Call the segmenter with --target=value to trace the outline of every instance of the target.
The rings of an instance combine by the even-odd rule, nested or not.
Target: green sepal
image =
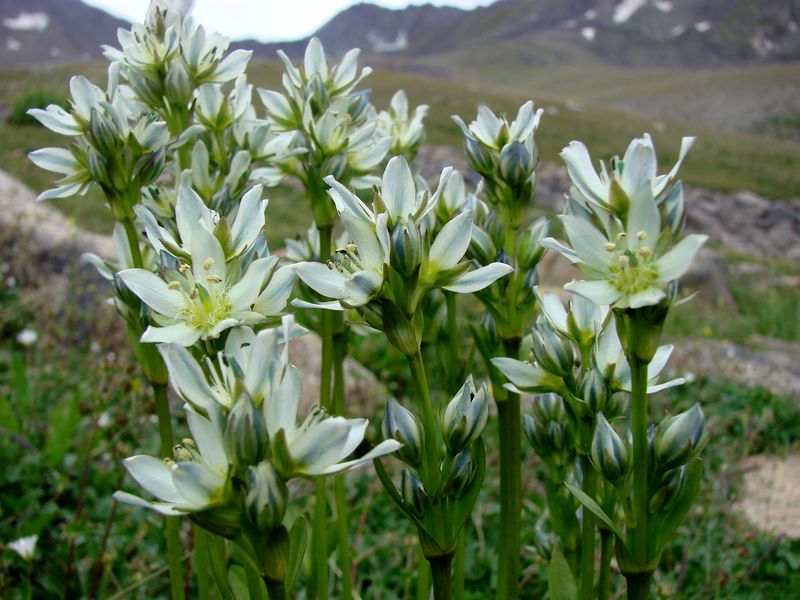
[[[464,526],[469,519],[473,510],[483,483],[485,472],[485,447],[482,438],[478,438],[474,443],[472,447],[472,462],[478,466],[469,488],[466,494],[455,500],[453,517],[454,521],[452,530],[454,535],[454,540],[457,539],[458,533]]]
[[[289,545],[288,570],[285,585],[287,592],[291,592],[302,567],[303,560],[307,545],[307,524],[305,519],[301,514],[294,522],[289,532]]]
[[[565,557],[559,548],[554,548],[550,560],[548,574],[548,591],[550,600],[577,600],[577,586],[574,575]]]
[[[569,483],[564,482],[565,487],[570,491],[585,508],[589,510],[607,526],[617,537],[622,546],[627,547],[625,538],[609,516],[605,512],[595,500],[590,497],[579,488]]]
[[[703,460],[697,457],[687,465],[686,479],[683,490],[675,501],[666,512],[658,515],[650,521],[658,533],[655,538],[657,556],[670,539],[692,506],[699,492],[704,469]]]
[[[423,533],[428,536],[431,540],[435,539],[421,518],[414,512],[412,508],[401,496],[379,459],[374,459],[373,464],[377,474],[383,485],[393,501],[401,510],[418,528],[421,534]]]

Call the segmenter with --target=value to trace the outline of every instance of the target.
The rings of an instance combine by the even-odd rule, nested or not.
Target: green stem
[[[326,486],[323,478],[318,477],[316,483],[316,496],[314,520],[314,540],[313,544],[315,566],[316,596],[318,600],[325,600],[329,597],[328,586],[328,546],[327,517],[328,507]],[[320,388],[319,405],[330,413],[332,408],[331,399],[333,356],[333,313],[324,309],[320,314],[321,322],[321,341],[322,345],[321,358]],[[320,244],[320,262],[325,262],[330,259],[332,248],[332,226],[319,228]]]
[[[455,293],[445,291],[444,294],[446,300],[448,349],[449,361],[447,372],[453,375],[453,381],[447,382],[456,388],[447,390],[450,394],[456,391],[459,382],[455,380],[459,373],[459,365],[461,364],[459,360],[459,341],[457,319],[457,297]]]
[[[180,540],[180,523],[178,517],[165,517],[167,545],[167,555],[169,568],[171,593],[173,600],[182,600],[184,596],[184,587],[181,561],[182,550]],[[167,458],[172,456],[173,441],[166,384],[152,382],[159,432],[161,456]]]
[[[652,571],[648,571],[649,572],[635,573],[626,575],[627,584],[628,586],[626,598],[628,600],[649,600],[650,584],[652,577]]]
[[[607,600],[610,596],[610,583],[611,561],[614,549],[614,537],[610,530],[604,528],[600,530],[601,542],[601,554],[599,575],[598,588],[598,600]]]
[[[583,522],[581,544],[580,586],[579,595],[580,600],[592,600],[594,596],[595,532],[595,518],[591,511],[583,509]],[[583,481],[583,492],[593,500],[596,495],[596,477],[594,469],[588,456],[581,456],[581,462]]]
[[[337,474],[334,478],[334,502],[336,510],[336,523],[339,567],[342,573],[342,598],[348,600],[352,598],[353,577],[352,568],[352,552],[350,544],[348,510],[344,474]],[[345,416],[345,385],[344,362],[347,352],[347,339],[342,319],[338,318],[334,325],[337,330],[333,337],[334,354],[333,359],[334,380],[333,391],[333,413],[340,416]]]
[[[206,533],[200,527],[193,524],[194,539],[193,558],[193,565],[196,577],[198,593],[198,600],[210,600],[211,596],[210,592],[211,588],[211,583],[209,573],[208,555]]]
[[[434,596],[434,600],[451,600],[452,596],[452,589],[451,566],[453,555],[450,554],[442,556],[434,557],[430,559],[430,563],[432,575]]]
[[[418,546],[417,553],[417,585],[416,589],[417,595],[417,600],[430,600],[430,589],[431,585],[430,578],[430,567],[422,549],[421,546]]]
[[[132,219],[126,218],[121,221],[125,231],[128,244],[131,255],[134,268],[143,268],[143,262],[137,233]]]
[[[453,562],[453,596],[455,600],[464,600],[465,588],[465,549],[467,536],[466,527],[462,529],[459,535]]]
[[[246,562],[245,562],[244,567],[249,598],[251,600],[267,600],[267,593],[264,587],[265,583],[259,573],[255,569]]]
[[[648,465],[650,452],[647,434],[648,422],[647,383],[647,362],[631,357],[630,362],[632,376],[631,409],[631,423],[633,442],[633,497],[635,525],[631,532],[631,552],[635,561],[640,565],[648,564],[647,547],[648,491]]]
[[[269,600],[286,600],[287,596],[284,582],[274,581],[266,578],[264,579],[268,594]]]
[[[515,600],[518,596],[518,577],[520,566],[521,492],[521,420],[520,399],[518,394],[507,392],[506,399],[497,402],[498,413],[500,462],[500,533],[498,551],[498,575],[497,600]],[[517,339],[504,342],[505,356],[518,358],[520,341]]]
[[[416,393],[416,404],[419,410],[424,433],[424,468],[425,474],[423,480],[424,487],[432,493],[438,489],[440,477],[437,440],[436,433],[436,420],[431,402],[428,383],[421,353],[419,349],[416,354],[407,357]]]

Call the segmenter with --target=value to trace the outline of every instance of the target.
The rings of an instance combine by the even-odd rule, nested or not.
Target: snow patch
[[[593,27],[583,27],[580,32],[582,37],[588,41],[593,41],[596,36],[596,29]]]
[[[19,31],[43,31],[49,26],[49,17],[47,13],[43,12],[27,12],[23,11],[16,17],[3,19],[3,24],[6,28]]]
[[[686,29],[685,25],[681,24],[674,26],[671,30],[671,35],[674,37],[678,37],[685,33]]]
[[[674,6],[672,1],[667,0],[654,0],[654,5],[660,12],[667,13],[672,11]]]
[[[647,3],[647,0],[622,0],[615,8],[614,13],[612,18],[614,23],[619,24],[626,22],[629,19],[641,8]]]
[[[380,53],[388,53],[401,51],[407,49],[409,45],[407,33],[404,30],[400,30],[394,40],[387,40],[372,31],[367,34],[367,40],[373,45],[373,51]]]
[[[796,32],[798,29],[798,24],[794,21],[790,21],[787,26],[788,31],[792,33]]]
[[[50,58],[51,57],[56,58],[60,56],[61,56],[62,52],[60,48],[58,47],[51,47],[49,51]]]
[[[570,19],[568,20],[563,22],[563,26],[566,28],[571,29],[577,27],[577,21],[574,19]]]
[[[700,21],[702,22],[695,23],[694,26],[695,31],[699,33],[703,33],[708,31],[711,27],[711,23],[708,21]]]
[[[584,15],[585,19],[590,21],[594,20],[597,16],[597,10],[593,9],[591,9],[586,11]]]
[[[8,51],[14,52],[19,51],[22,46],[21,42],[9,36],[6,40],[6,47]]]

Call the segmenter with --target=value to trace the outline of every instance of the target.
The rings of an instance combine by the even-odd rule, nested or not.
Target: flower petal
[[[133,478],[149,493],[164,501],[171,502],[181,502],[183,498],[174,483],[170,469],[162,460],[151,456],[143,455],[136,455],[123,460],[123,464]]]
[[[471,293],[483,289],[491,284],[498,279],[514,271],[510,265],[496,262],[468,272],[460,276],[456,281],[442,288],[457,293]]]
[[[603,247],[608,241],[603,234],[585,219],[571,215],[562,215],[560,218],[567,236],[575,253],[581,261],[593,269],[603,272],[608,270],[608,265],[614,256]]]
[[[707,240],[708,236],[700,234],[693,234],[687,236],[680,241],[671,249],[667,253],[660,257],[656,263],[658,270],[659,281],[668,282],[676,280],[682,276],[689,268],[696,254]]]
[[[461,261],[469,246],[472,237],[473,219],[472,211],[464,211],[445,224],[431,245],[427,263],[436,271],[443,271],[453,268]]]
[[[381,196],[388,212],[393,221],[401,217],[405,218],[414,214],[416,205],[416,187],[412,173],[404,157],[395,155],[388,163],[383,175],[381,189]]]
[[[604,280],[590,281],[573,281],[565,284],[564,289],[585,297],[597,304],[605,304],[609,305],[613,304],[623,297],[624,294],[612,286],[609,282]]]
[[[118,276],[126,286],[148,306],[156,312],[169,317],[174,317],[182,311],[185,305],[184,295],[180,291],[169,289],[167,283],[151,272],[137,268],[119,271]]]
[[[294,267],[297,274],[304,283],[320,294],[329,298],[342,299],[345,295],[344,289],[346,278],[337,271],[335,271],[320,263],[308,262],[299,263]]]
[[[201,336],[203,332],[199,329],[185,323],[179,323],[162,327],[152,326],[147,327],[140,341],[148,343],[174,343],[186,347],[192,346]]]
[[[591,158],[585,145],[577,141],[573,141],[561,151],[560,155],[566,163],[569,176],[572,182],[587,199],[605,207],[608,202],[608,190],[599,177],[592,164]]]

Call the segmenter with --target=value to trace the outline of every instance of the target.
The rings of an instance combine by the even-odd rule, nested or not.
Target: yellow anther
[[[603,247],[606,251],[610,252],[616,249],[616,244],[612,242],[606,242]]]
[[[195,449],[197,448],[195,441],[191,438],[184,438],[180,441],[184,446]]]
[[[642,230],[641,230],[636,233],[637,240],[644,240],[647,236],[646,237],[646,232]]]
[[[190,293],[189,296],[192,300],[196,299],[198,295],[197,289],[195,288],[193,288]]]
[[[629,257],[625,255],[621,255],[620,257],[619,255],[618,263],[621,268],[626,268],[630,265],[630,261]]]
[[[617,234],[617,239],[620,240],[624,240],[627,236],[625,232],[621,232]]]
[[[204,261],[203,266],[204,270],[208,271],[209,270],[214,266],[214,259],[210,257]]]
[[[169,468],[173,467],[175,465],[175,461],[169,458],[164,458],[163,460],[163,464]]]
[[[173,290],[179,290],[181,286],[179,282],[177,281],[172,281],[168,283],[168,289]]]
[[[222,282],[222,278],[220,276],[211,274],[206,277],[206,280],[208,283],[217,284]]]
[[[180,273],[184,273],[190,269],[190,265],[189,264],[185,262],[181,262],[178,268],[178,269]]]
[[[356,245],[353,243],[349,243],[345,246],[345,250],[349,253],[352,254],[356,253],[358,249]]]

